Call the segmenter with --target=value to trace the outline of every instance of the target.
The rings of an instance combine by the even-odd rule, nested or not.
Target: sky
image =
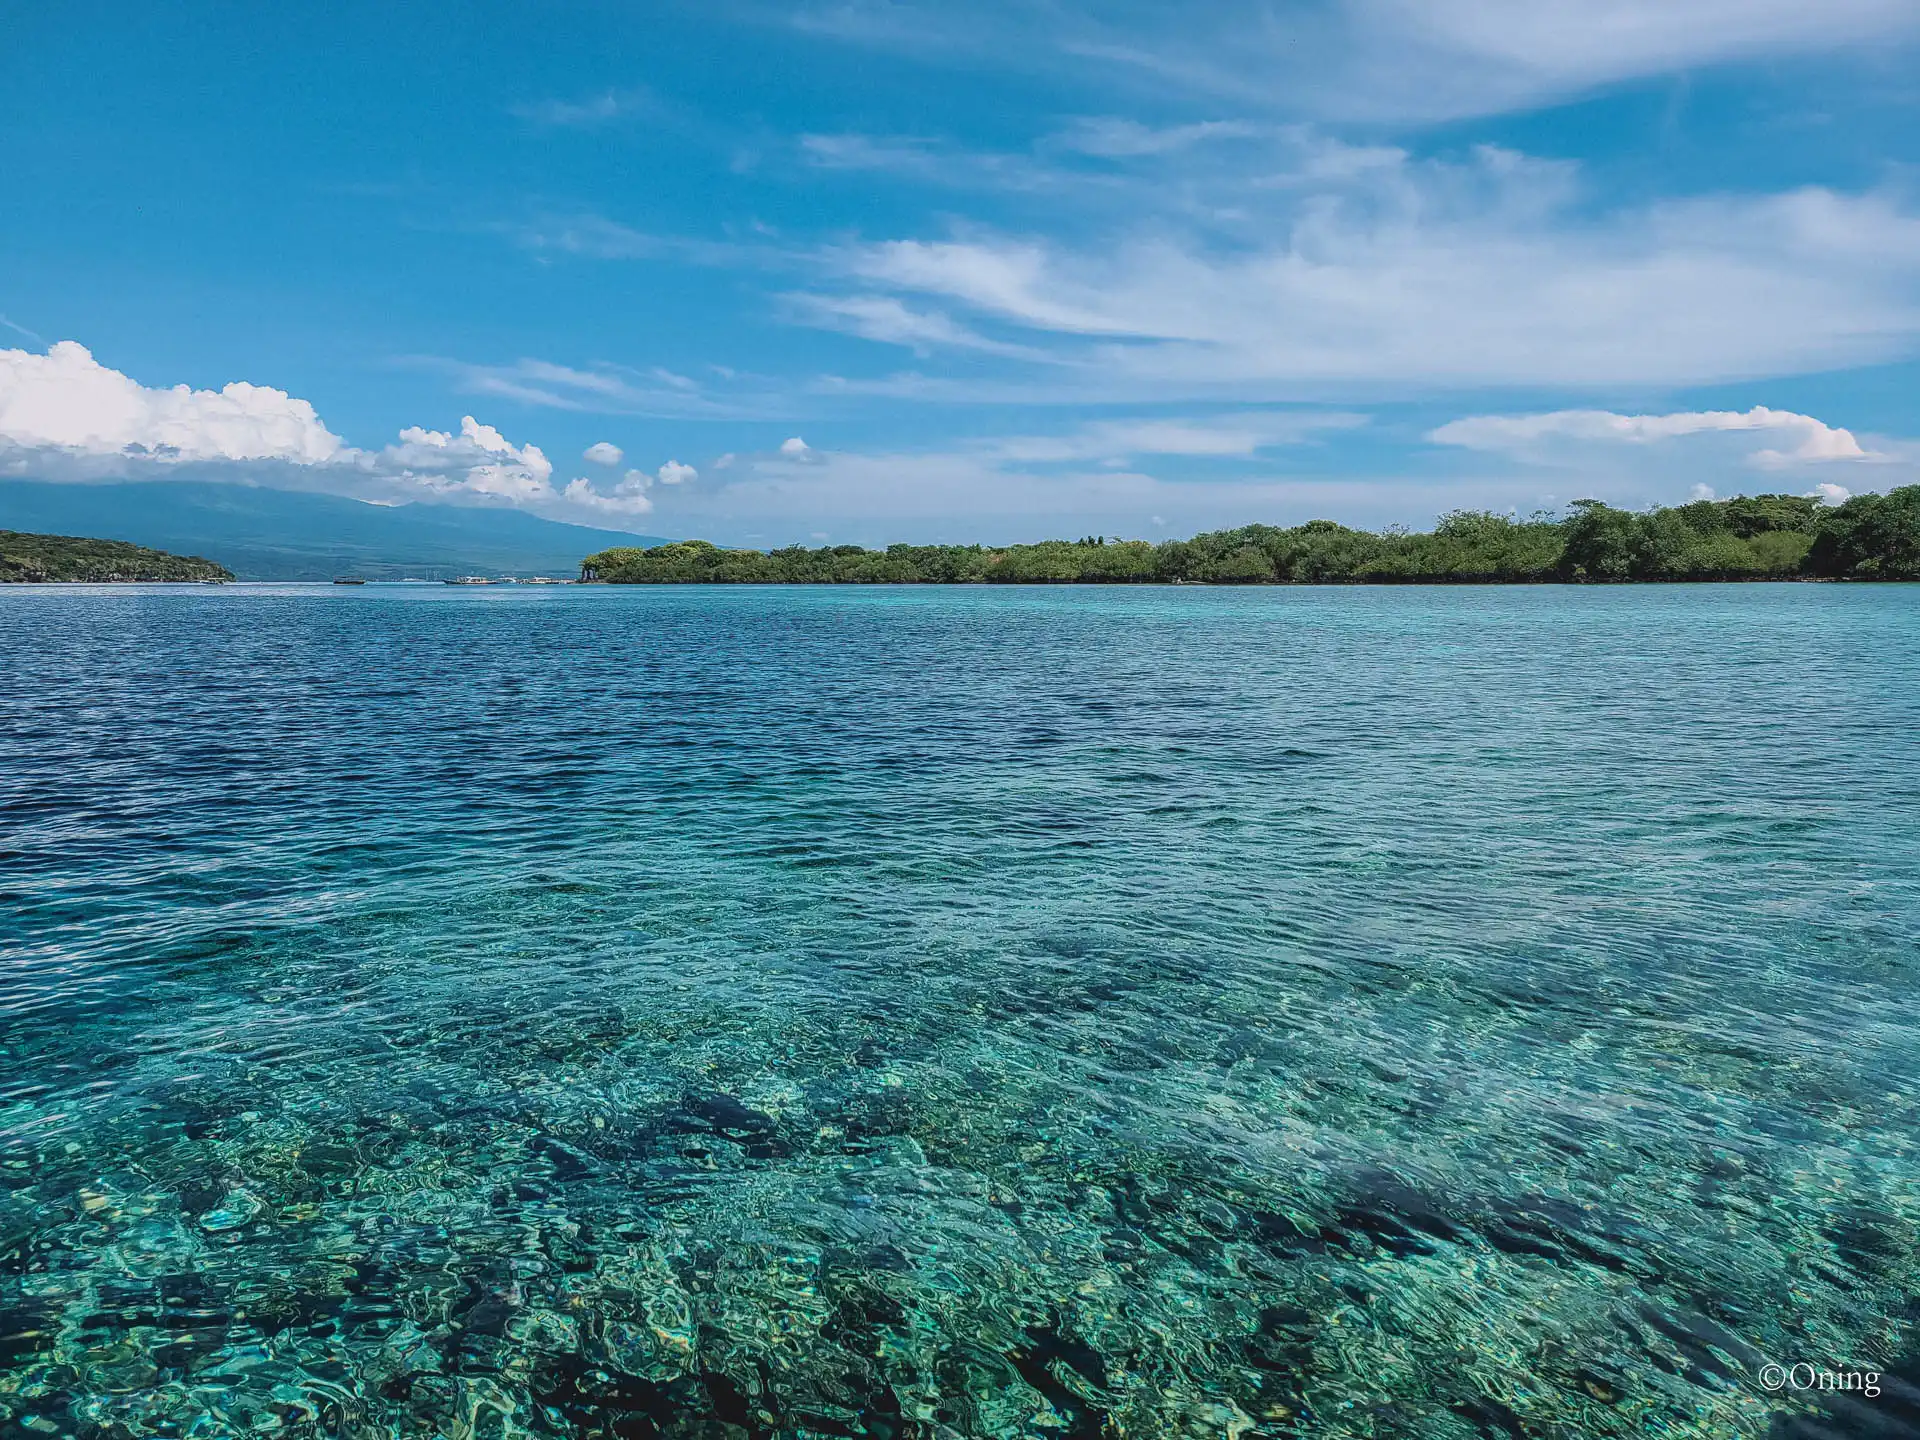
[[[1630,506],[1767,491],[1842,497],[1920,480],[1920,0],[1214,0],[1201,6],[1055,0],[490,4],[53,3],[14,7],[0,59],[0,475],[59,481],[218,479],[404,503],[512,505],[553,519],[732,544],[1013,541],[1097,533],[1154,539],[1247,522],[1424,526],[1455,507],[1531,513],[1591,496]]]

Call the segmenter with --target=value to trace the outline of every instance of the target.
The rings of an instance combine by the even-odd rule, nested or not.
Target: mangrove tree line
[[[1576,501],[1564,514],[1541,513],[1525,519],[1478,511],[1452,511],[1429,532],[1357,530],[1324,519],[1284,528],[1257,524],[1165,542],[1088,537],[1000,547],[896,544],[879,551],[848,545],[773,550],[725,549],[700,540],[601,551],[583,562],[583,578],[615,583],[1420,583],[1838,579],[1920,579],[1920,485],[1880,495],[1861,495],[1833,507],[1799,495],[1760,495],[1631,512],[1591,500]]]

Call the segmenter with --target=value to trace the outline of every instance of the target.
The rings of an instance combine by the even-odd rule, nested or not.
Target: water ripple
[[[0,1417],[23,1433],[86,1436],[1725,1436],[1832,1433],[1860,1413],[1761,1387],[1766,1362],[1887,1371],[1879,1434],[1905,1434],[1919,1275],[1920,594],[1896,587],[1697,587],[1236,591],[15,589],[0,604]]]

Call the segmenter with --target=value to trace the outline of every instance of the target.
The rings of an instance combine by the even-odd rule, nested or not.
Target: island
[[[1319,583],[1501,583],[1778,580],[1920,580],[1920,485],[1825,505],[1814,497],[1768,493],[1631,512],[1591,500],[1575,501],[1564,514],[1540,513],[1524,518],[1466,509],[1443,515],[1431,532],[1357,530],[1323,519],[1286,529],[1258,524],[1157,543],[1097,536],[1008,546],[895,544],[878,551],[851,545],[760,550],[723,548],[699,539],[644,548],[613,547],[582,562],[581,579],[616,584],[719,583],[1153,583],[1250,584]]]
[[[198,557],[184,557],[126,542],[0,530],[0,583],[228,582],[234,580],[234,574],[223,566]]]

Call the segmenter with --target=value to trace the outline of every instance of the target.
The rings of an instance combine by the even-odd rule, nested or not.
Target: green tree
[[[1487,511],[1454,511],[1440,517],[1432,532],[1364,532],[1322,519],[1287,528],[1256,524],[1155,544],[1098,535],[1002,547],[892,545],[879,552],[852,545],[754,550],[724,549],[696,539],[649,548],[615,548],[587,558],[582,573],[615,583],[1193,583],[1390,583],[1761,579],[1813,574],[1847,578],[1920,578],[1920,487],[1907,487],[1883,496],[1861,496],[1833,509],[1801,496],[1764,495],[1631,512],[1593,500],[1577,500],[1565,517],[1539,512],[1523,520]]]
[[[1216,583],[1269,583],[1275,580],[1276,574],[1272,558],[1257,545],[1248,544],[1211,563],[1204,573],[1204,579]]]
[[[1881,579],[1920,579],[1920,486],[1906,486],[1882,495],[1856,495],[1823,515],[1808,558],[1809,568],[1816,574],[1838,578]]]
[[[1563,579],[1622,580],[1633,578],[1642,550],[1639,517],[1592,499],[1575,500],[1566,524],[1564,546],[1558,567]]]

